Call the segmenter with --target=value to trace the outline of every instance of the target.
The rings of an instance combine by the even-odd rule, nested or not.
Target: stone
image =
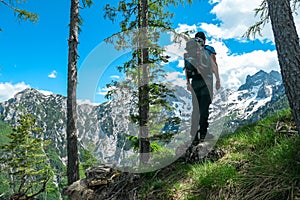
[[[196,145],[192,145],[187,149],[185,155],[184,153],[184,158],[186,162],[191,163],[208,161],[212,161],[212,162],[217,160],[224,156],[225,154],[222,150],[214,147],[211,143],[207,142],[202,142]]]
[[[117,170],[115,166],[111,164],[103,164],[98,166],[92,167],[86,170],[86,178],[78,181],[74,183],[68,187],[63,191],[63,195],[68,196],[70,200],[106,200],[133,199],[131,200],[137,199],[137,187],[136,182],[139,178],[139,175],[133,174],[126,172],[121,172]]]

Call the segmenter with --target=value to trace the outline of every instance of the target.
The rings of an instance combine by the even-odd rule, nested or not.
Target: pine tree
[[[67,101],[67,155],[68,159],[67,166],[68,184],[71,184],[79,179],[79,167],[78,154],[77,133],[77,129],[76,125],[77,115],[76,93],[77,83],[77,71],[78,49],[78,34],[79,12],[79,0],[71,0],[70,23],[69,27],[70,29],[69,33],[69,37],[68,68],[68,78]]]
[[[76,121],[77,119],[77,105],[76,100],[77,78],[77,69],[78,51],[78,47],[79,39],[78,39],[80,20],[80,16],[79,12],[80,4],[79,0],[71,0],[70,17],[68,47],[69,45],[68,56],[68,76],[67,99],[67,155],[68,157],[67,168],[68,184],[70,185],[75,181],[79,180],[79,170],[78,147],[78,141]],[[93,2],[90,0],[82,0],[84,7],[91,6]]]
[[[290,6],[290,0],[282,0],[279,2],[272,0],[268,0],[269,15],[270,15],[272,27],[274,35],[278,58],[282,76],[286,94],[288,98],[289,102],[298,130],[300,135],[300,53],[299,38],[296,29],[295,24],[293,19],[292,10]]]
[[[128,46],[128,42],[133,46],[137,46],[137,49],[132,52],[132,59],[124,64],[123,67],[119,67],[120,71],[124,71],[129,78],[138,86],[137,91],[132,90],[132,94],[137,96],[138,114],[131,114],[132,120],[138,122],[139,128],[139,140],[140,162],[141,164],[149,162],[150,144],[150,135],[149,124],[151,105],[162,105],[169,109],[170,107],[166,100],[167,95],[172,95],[172,91],[168,88],[166,84],[155,82],[162,73],[163,71],[162,67],[159,63],[168,61],[169,56],[164,54],[164,49],[157,44],[161,33],[166,32],[174,32],[171,26],[170,18],[174,15],[171,12],[165,11],[164,7],[171,5],[178,5],[178,3],[183,3],[183,1],[179,1],[165,0],[161,1],[149,0],[136,0],[126,1],[124,0],[119,2],[118,7],[113,7],[108,4],[105,7],[105,17],[114,21],[120,12],[124,19],[120,22],[121,32],[114,35],[118,37],[116,43],[116,49],[121,49]],[[127,83],[120,84],[115,82],[114,86],[123,86]],[[115,37],[108,39],[109,42],[114,42]],[[137,32],[132,35],[129,34],[133,32]],[[112,92],[107,95],[109,96],[114,92]],[[127,86],[132,87],[129,83]]]
[[[5,196],[11,196],[7,199],[33,199],[45,192],[48,182],[52,176],[50,164],[48,161],[44,150],[49,143],[43,140],[41,130],[37,125],[37,120],[28,115],[23,115],[18,121],[19,125],[10,133],[6,136],[9,138],[9,142],[0,145],[1,152],[0,167],[1,174],[6,175],[10,189]]]
[[[261,20],[254,25],[249,28],[245,35],[248,37],[252,34],[255,36],[256,33],[260,33],[261,30],[264,25],[271,20],[272,28],[275,40],[278,58],[286,94],[293,114],[294,119],[297,125],[298,131],[300,135],[300,54],[299,37],[297,33],[292,13],[298,6],[299,0],[283,0],[279,1],[275,0],[263,0],[259,8],[256,9],[256,15],[260,14],[260,18]]]
[[[138,4],[138,27],[141,32],[141,37],[139,37],[140,41],[138,42],[139,46],[138,49],[141,55],[138,60],[138,66],[142,68],[142,70],[138,70],[139,76],[138,83],[139,81],[139,93],[138,91],[139,97],[139,122],[140,132],[139,134],[140,138],[139,142],[140,158],[141,163],[148,163],[150,159],[150,143],[149,139],[150,135],[149,124],[149,72],[148,74],[149,66],[149,47],[147,46],[148,40],[148,28],[149,24],[148,19],[148,0],[141,0]]]

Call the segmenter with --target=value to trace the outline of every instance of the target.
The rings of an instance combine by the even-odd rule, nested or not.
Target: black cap
[[[195,35],[196,38],[200,38],[204,40],[206,39],[206,37],[204,33],[205,32],[197,32]]]

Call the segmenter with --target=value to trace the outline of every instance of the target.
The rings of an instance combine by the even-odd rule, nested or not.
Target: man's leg
[[[199,143],[200,138],[199,138],[197,133],[199,124],[200,116],[199,106],[199,102],[198,95],[196,93],[192,92],[192,97],[193,109],[191,122],[192,122],[191,130],[191,134],[192,142],[195,143]]]
[[[199,107],[200,117],[199,123],[200,127],[199,131],[200,133],[200,139],[204,139],[207,133],[208,125],[209,111],[209,107],[211,103],[211,100],[208,89],[207,87],[203,87],[198,98]]]

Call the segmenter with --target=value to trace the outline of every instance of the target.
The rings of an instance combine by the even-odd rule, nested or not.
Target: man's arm
[[[218,66],[216,59],[216,58],[215,54],[212,54],[210,55],[212,62],[213,73],[215,74],[216,80],[216,88],[217,90],[220,89],[221,85],[220,84],[220,80]]]
[[[190,90],[191,86],[190,81],[187,75],[186,69],[185,71],[184,69],[186,78],[187,84],[186,82],[187,86],[187,90],[190,91],[191,89]]]

